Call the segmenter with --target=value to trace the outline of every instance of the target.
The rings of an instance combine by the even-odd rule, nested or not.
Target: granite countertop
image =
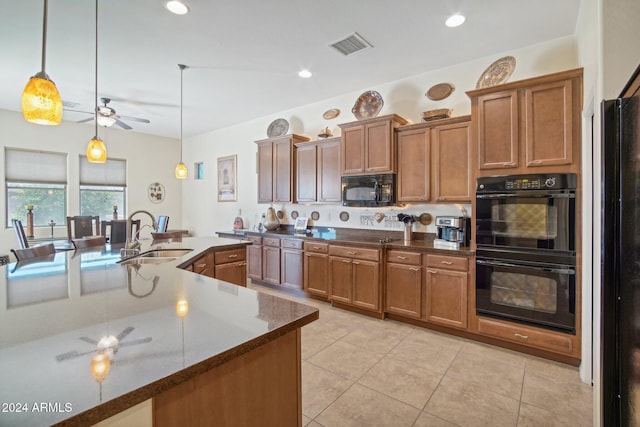
[[[246,229],[223,231],[217,232],[221,236],[236,236],[253,235],[282,237],[293,237],[308,240],[324,240],[333,243],[351,244],[391,249],[403,249],[425,251],[436,253],[470,257],[476,253],[468,247],[456,249],[437,248],[432,244],[437,235],[430,233],[413,233],[414,237],[411,241],[403,241],[403,231],[387,231],[343,228],[323,227],[318,227],[311,229],[305,234],[297,233],[290,227],[282,227],[273,231],[258,231]]]
[[[1,281],[5,290],[0,293],[0,393],[0,402],[11,406],[0,412],[0,426],[89,425],[122,411],[196,375],[300,327],[318,318],[318,309],[175,268],[209,248],[240,244],[236,239],[187,237],[178,242],[154,244],[145,241],[142,251],[164,248],[186,248],[194,251],[167,263],[120,265],[120,247],[60,252],[41,262],[4,265]],[[92,377],[90,366],[100,340],[109,335],[119,340],[108,375],[100,384]],[[188,313],[183,317],[178,316],[176,308],[178,300],[188,301]]]

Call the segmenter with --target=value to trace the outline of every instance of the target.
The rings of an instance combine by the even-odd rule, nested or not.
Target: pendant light
[[[29,122],[42,125],[57,125],[62,121],[63,108],[62,101],[59,93],[54,83],[45,72],[46,58],[47,15],[48,7],[48,0],[44,0],[42,52],[42,66],[40,71],[31,77],[24,90],[22,96],[22,110],[24,118]]]
[[[95,32],[96,30],[95,39],[95,102],[96,108],[94,120],[95,125],[95,135],[89,142],[87,148],[87,160],[92,163],[106,163],[107,153],[106,148],[102,140],[98,136],[98,88],[97,90],[98,82],[98,0],[95,0]]]
[[[188,171],[186,165],[183,163],[182,158],[183,134],[183,72],[187,65],[178,64],[180,71],[180,129],[180,162],[176,165],[175,172],[175,177],[178,179],[186,179],[188,175]]]

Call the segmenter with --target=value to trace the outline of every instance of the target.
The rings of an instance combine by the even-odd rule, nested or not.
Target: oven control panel
[[[477,191],[482,192],[517,191],[521,190],[570,189],[576,188],[576,174],[540,174],[538,175],[515,175],[503,176],[481,177],[477,179]]]

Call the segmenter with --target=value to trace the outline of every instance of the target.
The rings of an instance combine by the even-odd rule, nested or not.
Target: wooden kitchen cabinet
[[[262,258],[262,281],[272,284],[280,285],[280,238],[263,237]]]
[[[328,300],[329,295],[328,252],[328,243],[304,242],[304,264],[303,269],[304,281],[304,290],[308,293]]]
[[[253,243],[247,247],[247,275],[250,279],[259,281],[262,280],[262,237],[258,236],[247,236],[247,240],[251,241]]]
[[[342,175],[364,175],[369,174],[396,173],[396,152],[394,132],[394,128],[408,123],[406,119],[394,114],[353,122],[340,124],[342,147]]]
[[[468,265],[468,259],[463,257],[446,256],[427,254],[426,259],[426,273],[425,277],[426,293],[425,321],[460,329],[466,330],[468,326],[467,312],[468,308],[468,284],[469,280]]]
[[[395,250],[390,250],[387,252],[386,273],[386,287],[385,310],[386,312],[419,319],[422,317],[422,304],[424,292],[424,285],[422,263],[422,254],[415,252],[410,252]]]
[[[246,255],[247,251],[246,247],[243,247],[234,249],[214,251],[214,278],[246,287],[247,269]]]
[[[581,117],[582,99],[582,69],[577,69],[466,92],[471,99],[473,120],[472,135],[477,152],[477,176],[484,176],[498,174],[580,172]]]
[[[303,136],[292,134],[256,141],[258,149],[257,153],[258,193],[258,203],[277,202],[295,202],[295,195],[294,191],[295,185],[296,162],[295,149],[294,143],[310,140]]]
[[[433,168],[434,198],[436,202],[470,202],[475,191],[475,187],[472,182],[473,178],[471,157],[470,122],[466,121],[459,123],[437,126],[432,129],[433,141]]]
[[[377,313],[382,313],[381,302],[380,258],[380,250],[364,248],[333,245],[329,245],[329,278],[330,300],[336,302]]]
[[[297,160],[296,165],[296,202],[341,203],[341,177],[340,164],[341,150],[340,143],[341,139],[337,137],[324,140],[295,144]]]
[[[299,239],[282,239],[281,244],[280,260],[281,262],[281,285],[290,288],[302,290],[303,286],[303,242]]]
[[[425,203],[430,201],[445,202],[470,202],[474,189],[470,158],[472,154],[470,135],[471,116],[461,116],[452,118],[399,127],[397,131],[398,169],[398,202],[414,202]]]
[[[214,277],[214,265],[213,251],[207,251],[191,263],[191,267],[189,271],[210,277]]]

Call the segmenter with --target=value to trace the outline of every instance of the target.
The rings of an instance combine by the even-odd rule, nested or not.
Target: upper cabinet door
[[[471,202],[473,192],[471,158],[470,135],[470,122],[465,122],[456,124],[434,127],[432,131],[434,152],[434,197],[436,201],[461,202]]]
[[[382,122],[367,124],[365,128],[365,137],[364,139],[365,149],[364,153],[365,157],[365,171],[372,174],[385,173],[390,173],[395,172],[394,163],[394,151],[393,136],[391,130],[391,120],[386,120]]]
[[[429,200],[430,196],[430,137],[431,129],[428,128],[409,131],[402,131],[397,133],[398,165],[398,172],[397,176],[398,194],[397,200],[400,202],[425,202]]]
[[[258,175],[258,203],[271,202],[273,197],[273,145],[271,141],[266,141],[258,143],[257,161]]]
[[[573,160],[573,106],[572,83],[569,79],[562,81],[538,85],[524,89],[525,98],[526,118],[525,122],[526,132],[526,167],[533,167],[571,164]]]
[[[365,169],[364,158],[364,126],[354,126],[342,129],[342,171],[344,175],[353,174],[358,174],[363,173]]]
[[[316,181],[316,171],[317,163],[316,159],[317,153],[317,144],[308,144],[310,145],[297,146],[296,187],[297,202],[313,202],[317,200],[316,191],[317,184]]]
[[[480,169],[505,169],[518,167],[518,101],[517,90],[510,90],[478,96],[477,112],[478,130],[478,152]]]
[[[340,163],[340,158],[341,152],[339,139],[334,139],[336,140],[323,142],[317,145],[317,202],[330,202],[341,203],[341,186]]]

